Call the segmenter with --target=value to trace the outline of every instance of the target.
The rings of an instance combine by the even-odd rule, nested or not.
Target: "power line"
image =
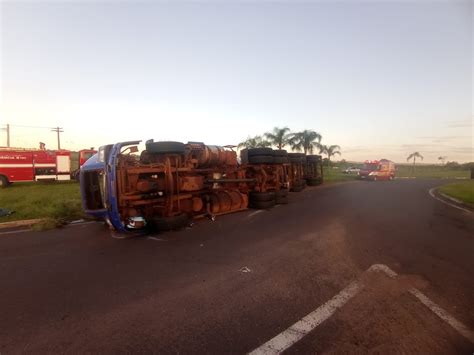
[[[24,125],[12,125],[10,124],[11,127],[18,127],[27,128],[44,129],[50,129],[55,127],[34,126]]]

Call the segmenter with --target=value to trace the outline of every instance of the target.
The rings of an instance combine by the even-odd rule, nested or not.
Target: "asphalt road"
[[[59,230],[0,235],[0,353],[103,353],[146,352],[173,353],[244,353],[254,350],[335,296],[355,279],[363,282],[364,288],[324,322],[288,349],[286,353],[361,353],[372,352],[461,353],[472,354],[474,345],[409,293],[414,286],[468,328],[474,330],[474,216],[434,200],[427,191],[443,181],[398,180],[391,182],[355,182],[317,187],[290,194],[290,204],[257,213],[253,210],[220,217],[215,222],[203,221],[182,231],[131,239],[114,239],[106,228],[98,223],[69,227]],[[374,264],[385,264],[400,275],[395,281],[378,273],[371,275],[364,271]]]

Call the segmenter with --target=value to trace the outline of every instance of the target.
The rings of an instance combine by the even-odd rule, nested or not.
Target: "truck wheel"
[[[301,192],[303,189],[303,185],[301,181],[296,182],[298,183],[293,184],[293,185],[290,190],[292,192]]]
[[[257,209],[268,209],[274,207],[276,203],[275,200],[271,200],[273,201],[255,201],[251,203],[251,207]]]
[[[320,162],[321,160],[321,156],[317,155],[307,155],[306,157],[306,161],[309,162]]]
[[[274,163],[277,164],[283,164],[288,163],[288,157],[286,156],[276,156],[272,159],[274,159]]]
[[[257,202],[274,201],[275,199],[275,192],[261,192],[251,191],[249,195],[249,200],[252,202]]]
[[[9,185],[9,181],[8,180],[5,176],[1,175],[0,176],[0,188],[5,188]]]
[[[282,157],[286,157],[288,156],[288,152],[285,150],[281,149],[277,149],[275,150],[274,151],[274,156]]]
[[[287,197],[288,195],[288,189],[284,188],[286,189],[282,189],[275,192],[275,196],[276,198],[281,197]]]
[[[316,186],[321,184],[321,179],[319,178],[310,178],[305,181],[307,181],[307,185],[310,186]]]
[[[177,154],[181,154],[185,153],[185,144],[181,142],[168,141],[165,141],[161,142],[150,142],[146,143],[146,151],[150,153],[160,153]]]
[[[156,217],[152,218],[152,224],[157,230],[162,231],[166,231],[179,229],[183,227],[188,224],[190,219],[185,213],[174,216],[168,217]]]
[[[274,162],[274,158],[273,156],[263,155],[259,155],[255,156],[249,156],[248,159],[249,163],[252,164],[273,164]]]
[[[257,156],[274,156],[274,152],[272,148],[250,148],[252,149],[248,149],[248,157]]]

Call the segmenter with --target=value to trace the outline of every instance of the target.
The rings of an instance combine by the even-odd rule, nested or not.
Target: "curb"
[[[474,212],[474,209],[470,206],[459,200],[446,195],[438,191],[439,187],[434,187],[429,190],[429,194],[435,199],[439,201],[452,207],[456,208],[465,212],[470,213]]]
[[[21,220],[6,222],[0,223],[0,230],[5,229],[9,229],[21,227],[30,227],[43,221],[45,220],[43,219],[31,219],[27,220]]]

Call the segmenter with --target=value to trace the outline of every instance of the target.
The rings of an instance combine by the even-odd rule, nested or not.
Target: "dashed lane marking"
[[[306,335],[329,318],[340,308],[356,295],[364,288],[363,284],[358,281],[354,281],[335,296],[314,311],[310,313],[276,336],[249,353],[250,355],[279,354],[298,342]],[[412,288],[408,291],[434,313],[453,328],[461,335],[473,343],[474,343],[474,333],[462,323],[456,319],[416,288]],[[381,264],[374,264],[365,272],[381,272],[392,278],[396,278],[398,274],[385,265]]]

